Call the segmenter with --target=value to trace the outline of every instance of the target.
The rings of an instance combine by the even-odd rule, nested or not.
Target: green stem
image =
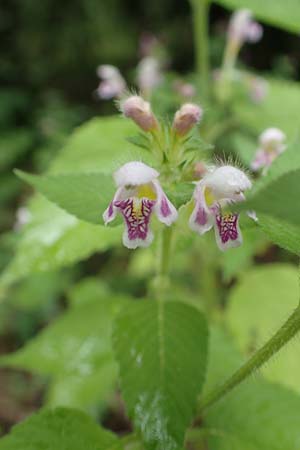
[[[251,375],[263,365],[300,331],[300,304],[289,318],[272,338],[262,347],[222,385],[207,395],[200,404],[200,410],[202,411],[215,403]]]
[[[209,33],[208,29],[209,25],[209,12],[210,0],[191,0],[193,15],[194,37],[195,47],[196,69],[201,81],[201,92],[204,97],[209,98],[210,76],[209,47]]]
[[[159,275],[163,277],[167,277],[169,276],[170,264],[171,248],[172,240],[172,228],[170,227],[164,227],[162,231],[161,242],[161,249],[159,257],[160,257],[159,266]]]

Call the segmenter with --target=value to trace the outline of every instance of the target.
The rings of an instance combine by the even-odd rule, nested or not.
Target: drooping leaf
[[[10,434],[0,440],[0,450],[86,450],[120,450],[123,448],[117,437],[112,433],[102,428],[98,425],[89,417],[80,411],[63,408],[60,408],[50,411],[45,410],[37,414],[32,415],[31,417],[13,428]]]
[[[227,313],[227,321],[231,331],[240,348],[245,354],[249,355],[266,341],[280,326],[297,305],[299,296],[298,292],[299,280],[298,270],[293,266],[286,264],[274,264],[264,267],[260,267],[253,269],[243,276],[232,292],[229,301],[229,307]],[[299,377],[300,365],[298,355],[300,351],[300,345],[296,339],[282,351],[262,369],[263,374],[271,381],[275,381],[295,389],[300,393],[300,386]]]
[[[195,409],[197,396],[200,392],[204,380],[207,352],[207,333],[206,324],[202,314],[192,307],[185,304],[174,302],[167,302],[143,301],[131,306],[118,317],[114,331],[114,349],[120,366],[121,386],[129,416],[133,419],[136,429],[140,431],[147,449],[164,450],[181,450],[186,427],[190,424]]]
[[[248,8],[258,18],[265,22],[292,32],[299,33],[300,11],[300,6],[298,0],[275,0],[277,1],[267,0],[262,1],[258,0],[214,0],[218,3],[228,8],[233,9]]]

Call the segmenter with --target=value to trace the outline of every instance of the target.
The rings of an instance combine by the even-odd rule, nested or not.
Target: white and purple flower
[[[247,9],[240,9],[233,13],[230,20],[228,32],[228,36],[230,41],[234,42],[237,47],[241,47],[244,42],[256,43],[260,40],[263,34],[263,29],[261,25],[253,20],[251,11]]]
[[[265,173],[272,163],[286,148],[285,142],[286,138],[285,134],[281,130],[277,128],[268,128],[260,135],[259,140],[259,147],[251,164],[251,169],[254,171],[258,171],[263,168],[263,173]]]
[[[235,213],[223,213],[221,209],[231,204],[245,200],[244,191],[251,188],[252,184],[250,180],[243,171],[232,166],[226,165],[214,169],[206,174],[203,179],[196,184],[194,195],[195,206],[189,221],[190,228],[202,235],[214,227],[217,245],[223,251],[229,248],[238,246],[242,244],[242,237],[239,225],[239,214]]]
[[[176,209],[166,196],[158,180],[159,174],[156,170],[139,161],[134,161],[125,164],[114,173],[114,179],[117,186],[117,189],[113,199],[106,210],[103,215],[103,219],[106,224],[115,219],[118,212],[123,216],[125,227],[123,237],[123,243],[127,248],[132,249],[139,247],[148,247],[152,242],[154,237],[150,227],[151,214],[155,213],[159,221],[169,226],[177,220],[178,214]]]
[[[98,87],[96,91],[99,98],[106,100],[114,98],[119,98],[123,94],[126,89],[126,83],[120,72],[118,68],[112,65],[104,64],[106,65],[100,65],[97,69],[97,74],[101,81],[100,82]]]

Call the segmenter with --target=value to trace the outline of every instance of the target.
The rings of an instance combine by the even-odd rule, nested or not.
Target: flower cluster
[[[159,180],[160,173],[153,168],[139,161],[132,161],[125,164],[114,173],[114,180],[117,188],[114,197],[102,217],[106,225],[117,217],[118,212],[123,218],[125,226],[123,237],[123,244],[130,249],[149,246],[153,240],[153,234],[150,227],[151,218],[154,214],[164,225],[171,226],[178,218],[178,212],[163,189]],[[238,168],[228,165],[210,167],[203,171],[201,179],[196,182],[192,199],[193,209],[189,221],[189,227],[201,235],[214,228],[217,244],[221,250],[239,246],[242,242],[242,238],[239,223],[239,214],[227,212],[229,206],[245,199],[244,192],[251,187],[251,182],[246,174]],[[161,126],[151,109],[150,104],[138,96],[132,96],[121,103],[121,108],[125,116],[131,118],[144,132],[159,133]],[[200,122],[203,112],[197,104],[186,103],[175,114],[170,131],[173,136],[182,141],[186,140],[188,135],[194,126]]]
[[[128,248],[146,247],[153,242],[153,234],[149,226],[152,214],[156,215],[159,221],[170,227],[177,220],[178,216],[175,206],[171,203],[158,180],[159,174],[156,170],[139,161],[134,161],[125,164],[115,172],[114,177],[117,189],[113,199],[104,213],[103,217],[105,225],[115,219],[117,213],[121,214],[124,220],[125,228],[123,235],[123,244]],[[244,200],[244,191],[251,188],[251,182],[244,172],[232,166],[222,166],[216,168],[197,183],[193,195],[194,208],[189,220],[189,227],[201,235],[214,228],[218,247],[222,250],[239,246],[242,242],[242,237],[239,225],[239,215],[235,213],[223,213],[223,208],[233,203]]]

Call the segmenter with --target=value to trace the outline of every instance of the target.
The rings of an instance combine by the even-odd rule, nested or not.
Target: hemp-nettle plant
[[[291,78],[297,69],[292,33],[299,33],[300,8],[298,0],[276,0],[270,8],[266,1],[215,0],[233,10],[232,15],[220,8],[210,12],[210,0],[190,0],[194,37],[195,69],[190,73],[178,73],[173,69],[190,60],[192,46],[184,22],[166,18],[171,22],[156,36],[143,31],[136,55],[129,55],[138,29],[150,16],[163,15],[164,0],[140,9],[144,15],[138,27],[133,26],[137,11],[113,14],[115,6],[123,2],[102,0],[101,7],[109,3],[109,15],[102,17],[101,40],[95,39],[92,54],[87,51],[86,61],[94,61],[99,84],[90,100],[102,114],[77,127],[69,140],[61,136],[61,105],[56,99],[50,110],[59,110],[57,122],[43,117],[36,128],[45,130],[45,135],[58,126],[59,136],[44,145],[40,155],[20,161],[38,170],[51,160],[47,174],[35,175],[16,170],[15,174],[40,192],[25,205],[18,205],[13,229],[0,238],[1,265],[9,261],[0,278],[0,341],[6,323],[13,319],[8,331],[9,351],[0,356],[0,365],[22,369],[26,386],[26,407],[31,411],[29,383],[39,386],[34,400],[44,408],[11,431],[9,435],[0,439],[0,450],[300,450],[300,343],[285,347],[300,331],[299,281],[300,219],[299,83]],[[18,129],[18,142],[10,147],[11,134],[3,135],[5,146],[12,149],[8,157],[0,157],[1,168],[8,165],[28,136]],[[83,0],[85,26],[80,30],[98,30],[98,23],[86,26],[96,11],[99,3]],[[276,25],[290,32],[285,38],[292,49],[283,58],[284,32],[280,46],[272,47]],[[169,40],[175,35],[181,60],[174,61],[165,47],[174,48]],[[63,150],[53,157],[53,148],[63,139]],[[0,429],[3,407],[4,389],[0,389]],[[21,110],[23,97],[7,111]],[[258,19],[273,25],[264,30]],[[28,194],[21,190],[15,205]],[[9,198],[5,187],[0,205]],[[278,359],[270,359],[284,347]],[[11,173],[2,184],[10,184]],[[264,55],[271,45],[272,53]]]

